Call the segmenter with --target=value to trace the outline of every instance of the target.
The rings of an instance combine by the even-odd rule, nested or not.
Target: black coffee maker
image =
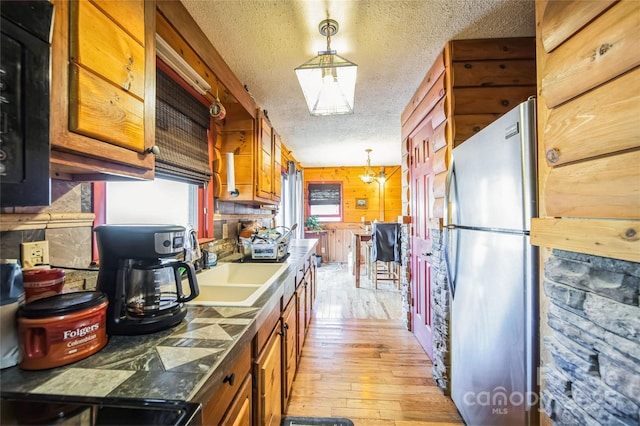
[[[97,288],[107,294],[109,301],[107,312],[107,334],[112,335],[135,335],[151,333],[169,328],[181,322],[186,315],[187,309],[184,303],[197,297],[199,293],[195,271],[192,263],[178,260],[174,257],[183,252],[186,237],[185,227],[177,225],[103,225],[95,228],[99,254],[100,265],[97,283]],[[183,291],[183,273],[188,284],[189,291],[186,295]]]

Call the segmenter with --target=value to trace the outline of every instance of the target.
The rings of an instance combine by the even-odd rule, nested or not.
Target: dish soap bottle
[[[208,264],[209,268],[211,268],[217,265],[217,255],[214,250],[214,245],[211,241],[208,245]]]

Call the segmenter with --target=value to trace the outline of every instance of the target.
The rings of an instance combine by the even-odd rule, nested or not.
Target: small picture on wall
[[[368,205],[367,199],[365,198],[356,198],[356,208],[363,209],[367,209]]]

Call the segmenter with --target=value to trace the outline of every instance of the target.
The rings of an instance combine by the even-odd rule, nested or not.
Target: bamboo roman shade
[[[341,184],[333,184],[317,183],[319,184],[308,183],[308,205],[332,205],[341,204]]]
[[[212,174],[208,157],[208,139],[207,134],[210,124],[210,117],[208,108],[202,104],[165,73],[158,69],[156,87],[157,92],[156,107],[156,144],[161,151],[156,157],[156,175],[197,184],[208,183]]]

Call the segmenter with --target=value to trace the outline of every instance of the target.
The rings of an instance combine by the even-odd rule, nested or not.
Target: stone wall
[[[544,292],[549,301],[547,320],[552,334],[543,338],[545,348],[549,351],[553,362],[544,369],[545,388],[542,394],[542,406],[547,415],[558,425],[640,425],[640,309],[639,305],[640,275],[640,264],[636,263],[558,250],[554,250],[544,266]]]
[[[402,299],[402,319],[407,330],[411,330],[411,307],[410,303],[411,299],[410,283],[411,277],[411,265],[408,259],[410,259],[410,224],[401,224],[401,259],[404,260],[400,266],[400,283]]]
[[[451,362],[450,359],[450,335],[449,331],[450,323],[450,295],[444,257],[443,234],[441,230],[432,229],[432,251],[431,260],[432,270],[431,309],[431,319],[433,338],[433,361],[432,373],[435,382],[445,395],[450,395],[451,390],[450,375]]]

